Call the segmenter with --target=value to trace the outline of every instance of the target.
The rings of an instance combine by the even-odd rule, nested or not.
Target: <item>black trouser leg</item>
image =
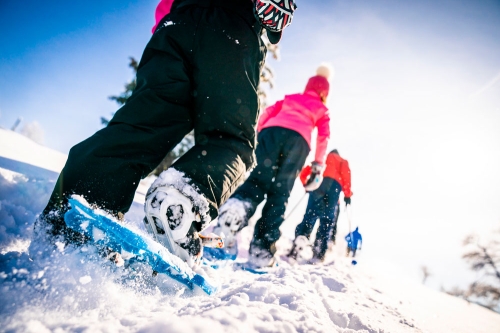
[[[288,199],[296,178],[303,166],[306,158],[310,150],[305,139],[296,132],[291,130],[277,127],[264,129],[259,136],[259,147],[262,143],[262,149],[257,156],[259,168],[256,168],[252,173],[252,179],[263,177],[266,181],[271,173],[275,175],[270,182],[263,186],[267,186],[267,199],[262,212],[262,217],[257,221],[254,232],[254,237],[251,246],[255,246],[265,249],[270,250],[272,244],[278,240],[281,234],[279,228],[284,220],[284,216]]]
[[[259,28],[250,29],[246,21],[219,8],[208,8],[197,16],[198,23],[192,56],[193,66],[193,88],[195,140],[195,146],[173,165],[174,168],[185,173],[201,191],[210,202],[212,219],[217,216],[218,207],[225,202],[241,182],[246,171],[254,165],[255,127],[258,116],[258,97],[256,92],[259,81],[260,71],[265,54],[265,47],[256,32]]]
[[[317,191],[312,191],[314,192],[309,193],[309,197],[305,215],[304,216],[302,222],[298,224],[295,230],[295,237],[302,235],[307,237],[309,239],[313,229],[316,222],[319,217],[323,216],[325,207],[323,200],[323,196],[319,195]]]
[[[314,246],[313,248],[315,257],[322,259],[324,258],[326,251],[328,247],[328,240],[330,239],[332,230],[334,225],[335,213],[335,209],[337,205],[341,189],[341,185],[336,181],[332,179],[326,178],[330,181],[330,185],[326,193],[323,198],[324,206],[324,215],[320,217],[320,224],[317,231]]]
[[[267,195],[271,188],[278,171],[277,163],[279,163],[281,152],[280,146],[275,137],[277,133],[272,127],[261,131],[258,136],[258,143],[256,151],[257,165],[252,171],[247,179],[236,191],[232,197],[243,200],[251,204],[247,212],[248,217],[253,216],[258,205],[265,200]],[[286,137],[281,138],[286,140]]]
[[[334,221],[332,229],[331,237],[331,241],[335,243],[336,239],[337,229],[338,225],[338,221],[340,213],[340,202],[337,202],[337,204],[335,208],[335,213]]]
[[[265,49],[257,33],[260,28],[252,27],[240,16],[218,7],[203,8],[196,6],[188,6],[168,14],[168,19],[175,23],[161,28],[155,33],[145,49],[137,74],[137,87],[130,99],[115,115],[108,126],[71,149],[67,162],[60,176],[45,212],[62,208],[70,194],[82,194],[88,201],[113,212],[127,212],[132,202],[135,190],[140,180],[155,168],[163,158],[191,129],[195,128],[196,146],[175,164],[175,168],[185,173],[212,204],[212,217],[216,216],[217,208],[230,194],[245,171],[252,163],[258,100],[256,90]]]
[[[302,222],[296,227],[295,236],[304,235],[309,239],[317,219],[321,218],[328,214],[328,200],[325,200],[325,198],[329,192],[332,186],[333,179],[325,177],[319,188],[309,193],[308,203],[304,217]]]

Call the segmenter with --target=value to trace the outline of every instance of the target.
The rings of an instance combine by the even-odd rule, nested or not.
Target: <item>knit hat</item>
[[[314,76],[309,79],[304,92],[312,91],[316,92],[320,97],[322,94],[325,99],[328,95],[330,86],[328,80],[330,76],[331,72],[331,68],[328,64],[323,64],[318,67],[316,72],[316,76]]]

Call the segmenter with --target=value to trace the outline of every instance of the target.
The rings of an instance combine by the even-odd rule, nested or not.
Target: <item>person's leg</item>
[[[303,257],[303,251],[311,248],[309,239],[315,224],[319,216],[321,216],[320,212],[322,211],[322,193],[317,190],[309,193],[309,197],[305,215],[304,216],[302,222],[298,224],[295,230],[295,238],[293,242],[292,247],[289,252],[288,257],[292,258],[296,260],[300,257]]]
[[[250,248],[252,254],[252,248],[266,251],[273,255],[275,251],[273,245],[279,238],[281,234],[279,228],[284,219],[284,216],[288,199],[296,178],[303,166],[310,149],[305,139],[296,132],[291,130],[277,127],[272,128],[275,142],[281,142],[282,145],[280,157],[276,166],[278,171],[267,194],[267,200],[262,212],[262,217],[257,221],[254,232],[254,236]]]
[[[212,7],[210,2],[206,1],[203,6],[181,5],[177,8],[180,21],[172,20],[172,24],[160,25],[159,32],[172,26],[184,27],[188,25],[196,27],[186,39],[191,43],[190,49],[184,49],[190,70],[188,74],[191,81],[191,89],[195,145],[168,169],[161,173],[152,185],[146,197],[146,227],[162,244],[181,257],[190,257],[196,260],[202,254],[201,241],[198,233],[208,226],[210,221],[216,218],[221,204],[225,202],[242,180],[245,173],[254,163],[255,133],[255,125],[258,114],[258,97],[256,93],[259,80],[261,66],[265,55],[265,48],[260,38],[261,27],[257,25],[249,6],[248,17],[219,7]]]
[[[194,44],[189,56],[193,64],[193,82],[195,146],[171,166],[176,170],[182,172],[207,200],[210,207],[210,217],[214,219],[221,204],[225,202],[243,179],[245,172],[254,164],[255,127],[258,116],[258,97],[256,93],[261,69],[265,54],[265,47],[260,38],[260,27],[252,26],[240,16],[218,7],[193,9],[192,14],[197,20],[197,31],[192,37]]]
[[[247,179],[235,192],[232,197],[251,202],[254,208],[250,216],[255,212],[255,208],[264,200],[266,195],[271,187],[278,171],[277,166],[281,158],[282,150],[282,144],[276,140],[276,134],[274,128],[266,128],[259,133],[258,138],[258,143],[256,151],[257,166],[252,171]]]
[[[257,25],[251,11],[251,3],[241,1],[249,6],[248,17],[220,7],[214,7],[207,1],[202,5],[179,5],[177,12],[181,20],[172,20],[172,24],[160,25],[159,32],[172,26],[184,27],[193,25],[195,29],[185,39],[191,43],[190,49],[185,49],[186,60],[190,66],[189,77],[191,81],[191,89],[195,145],[168,169],[164,171],[152,185],[146,197],[147,229],[171,251],[181,254],[187,252],[185,257],[198,258],[202,253],[201,242],[198,233],[208,226],[210,221],[217,217],[220,205],[225,202],[242,180],[245,173],[254,163],[255,133],[255,126],[258,113],[258,97],[256,93],[259,80],[261,67],[265,54],[265,48],[260,37],[261,27]],[[173,239],[176,244],[172,243],[169,238]],[[160,228],[154,226],[161,223]]]
[[[324,179],[322,183],[318,189],[310,193],[307,207],[306,212],[302,221],[295,229],[295,237],[302,235],[306,236],[309,239],[317,219],[324,215],[325,209],[324,197],[329,185],[328,179]]]
[[[135,191],[141,178],[149,174],[175,145],[193,128],[190,73],[192,69],[188,67],[183,50],[191,49],[189,36],[194,33],[194,26],[178,26],[172,25],[154,34],[144,52],[137,73],[137,87],[127,102],[115,115],[108,126],[72,148],[43,215],[55,226],[52,231],[56,234],[66,231],[62,215],[66,208],[67,198],[73,194],[83,195],[88,202],[99,206],[113,213],[126,212],[132,203]]]
[[[328,241],[330,238],[333,227],[335,215],[335,208],[337,204],[341,189],[341,185],[337,181],[327,177],[324,181],[328,182],[328,188],[326,193],[323,198],[324,208],[324,214],[320,218],[320,223],[319,227],[317,231],[316,237],[313,249],[314,255],[317,259],[323,260],[327,249],[328,249]]]
[[[318,218],[317,211],[318,213],[318,198],[311,193],[310,192],[306,212],[303,218],[302,222],[297,225],[295,231],[295,237],[303,235],[309,239],[312,231],[316,222]]]
[[[334,214],[335,214],[333,226],[330,240],[335,244],[336,240],[337,229],[338,225],[338,220],[340,213],[340,202],[337,202]]]
[[[265,198],[265,196],[273,182],[277,172],[277,168],[272,167],[278,163],[281,151],[281,145],[275,142],[272,129],[263,129],[258,136],[258,143],[256,151],[257,166],[252,171],[247,179],[235,192],[231,197],[219,210],[218,224],[216,228],[216,232],[223,232],[226,236],[226,244],[230,247],[235,244],[234,238],[238,232],[248,224],[248,220],[253,216],[257,207]]]

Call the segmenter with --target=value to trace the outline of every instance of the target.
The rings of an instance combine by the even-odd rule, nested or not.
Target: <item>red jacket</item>
[[[324,172],[323,177],[331,178],[337,181],[341,185],[344,196],[348,198],[352,196],[351,185],[351,174],[349,166],[348,161],[344,159],[335,153],[329,153],[326,160],[326,167]],[[307,166],[301,171],[300,178],[301,181],[304,185],[306,183],[307,179],[311,173],[311,166]]]

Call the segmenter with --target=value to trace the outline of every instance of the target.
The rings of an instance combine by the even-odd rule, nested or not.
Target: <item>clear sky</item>
[[[276,72],[276,88],[270,92],[270,101],[301,90],[320,62],[327,61],[333,63],[335,74],[328,105],[332,115],[330,148],[338,148],[341,154],[350,161],[353,178],[353,203],[354,223],[359,224],[366,243],[362,259],[368,261],[385,261],[401,268],[417,279],[419,265],[427,265],[435,275],[428,280],[431,286],[462,284],[472,278],[460,258],[462,240],[470,231],[485,234],[500,226],[500,7],[499,1],[424,0],[420,1],[370,0],[344,1],[322,0],[299,0],[294,22],[286,31],[281,44],[281,60],[269,62]],[[0,0],[0,126],[9,127],[21,116],[26,124],[36,120],[44,130],[46,145],[63,152],[101,128],[99,119],[115,111],[117,106],[106,97],[119,93],[133,74],[127,66],[129,56],[139,57],[150,36],[157,0],[138,1],[110,0],[96,2]],[[299,214],[287,221],[289,231],[301,219]],[[295,188],[291,205],[300,197],[300,188]]]

